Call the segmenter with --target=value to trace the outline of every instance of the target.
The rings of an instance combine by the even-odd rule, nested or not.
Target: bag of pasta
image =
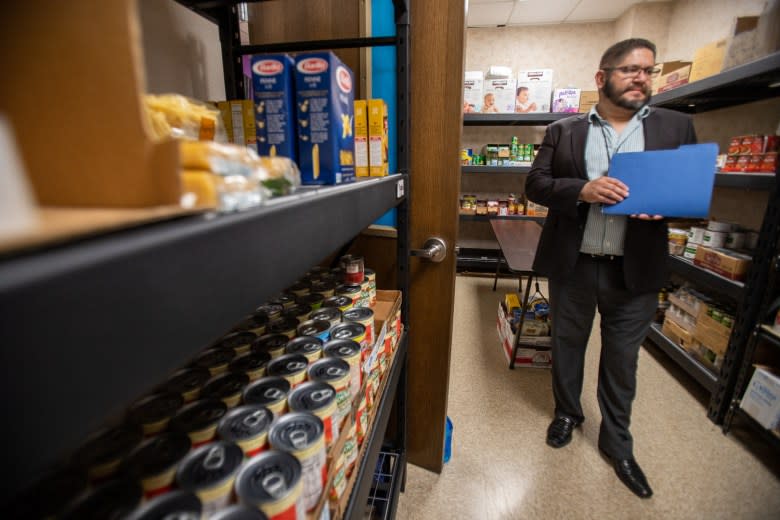
[[[183,138],[207,141],[227,142],[227,136],[221,114],[218,109],[211,105],[194,100],[178,94],[165,94],[159,95],[147,94],[144,98],[144,107],[150,124],[153,140],[163,140],[167,138]]]

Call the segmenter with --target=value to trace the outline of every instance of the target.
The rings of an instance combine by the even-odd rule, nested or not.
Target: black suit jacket
[[[588,180],[585,164],[585,147],[589,124],[586,113],[561,120],[549,126],[525,184],[526,195],[530,200],[548,207],[548,213],[539,242],[533,267],[536,272],[549,278],[565,280],[573,271],[581,245],[590,204],[577,201],[580,191]],[[626,287],[636,293],[658,291],[667,281],[668,229],[665,221],[644,221],[629,217],[626,228],[623,263]],[[650,112],[643,121],[645,150],[673,149],[683,144],[694,144],[696,139],[691,116],[674,111],[651,107]]]

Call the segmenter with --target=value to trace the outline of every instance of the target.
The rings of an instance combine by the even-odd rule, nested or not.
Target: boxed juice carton
[[[515,101],[516,81],[513,79],[491,79],[484,82],[485,87],[484,90],[483,102],[481,110],[482,113],[513,113],[515,109]]]
[[[325,51],[299,54],[296,58],[296,91],[298,122],[299,163],[303,184],[340,184],[354,181],[355,171],[353,126],[354,110],[354,77],[352,71],[334,53]]]
[[[515,110],[521,112],[526,111],[530,113],[550,112],[550,103],[553,86],[553,69],[522,70],[518,74],[516,97],[520,97],[521,91],[525,86],[528,93],[528,102],[516,102]]]
[[[464,88],[464,100],[463,113],[478,113],[481,111],[483,99],[483,73],[480,71],[465,71]]]
[[[297,150],[294,81],[294,60],[286,54],[276,54],[274,55],[256,55],[252,57],[252,70],[257,148],[258,154],[266,156],[283,156],[297,162],[298,158]]]
[[[388,176],[388,115],[386,103],[381,99],[370,99],[368,102],[368,121],[369,143],[369,162],[370,166],[369,171],[369,176]]]
[[[552,105],[552,113],[577,113],[579,109],[580,93],[581,89],[575,88],[559,88],[554,90]]]
[[[355,173],[357,177],[365,177],[369,176],[369,150],[368,143],[369,137],[367,107],[367,100],[355,100],[354,105],[354,121],[355,133],[354,137],[355,147]]]

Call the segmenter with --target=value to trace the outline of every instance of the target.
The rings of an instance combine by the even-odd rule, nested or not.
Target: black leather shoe
[[[631,458],[627,459],[612,460],[615,471],[620,480],[635,494],[641,498],[650,498],[653,492],[648,483],[644,474],[635,459]]]
[[[573,419],[565,416],[559,416],[554,419],[549,426],[547,432],[546,443],[550,446],[556,448],[560,448],[566,445],[571,441],[573,430],[581,424]]]

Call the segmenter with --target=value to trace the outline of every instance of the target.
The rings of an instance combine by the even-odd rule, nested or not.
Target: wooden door
[[[408,459],[411,463],[439,473],[443,465],[444,433],[448,390],[456,260],[454,252],[458,227],[458,204],[460,181],[460,164],[459,155],[462,121],[462,92],[465,9],[463,0],[418,0],[411,2],[411,95],[410,129],[411,133],[410,248],[421,248],[428,237],[437,236],[444,239],[448,247],[447,258],[439,264],[415,258],[410,259],[410,341],[408,371]]]

